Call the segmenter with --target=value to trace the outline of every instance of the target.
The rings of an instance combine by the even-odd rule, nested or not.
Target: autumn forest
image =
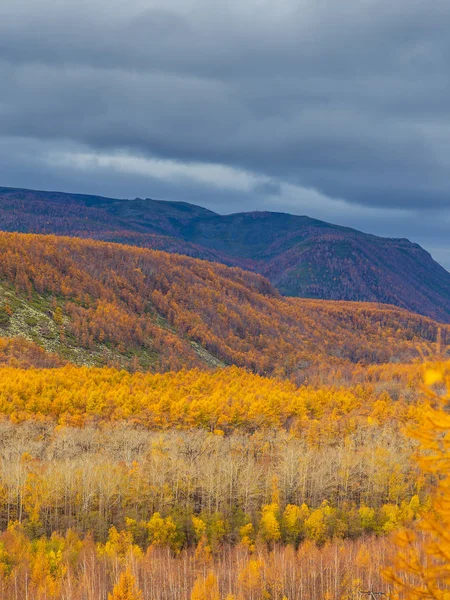
[[[450,425],[447,406],[450,378],[450,326],[391,304],[284,297],[264,276],[241,268],[142,247],[50,235],[0,233],[0,600],[351,600],[372,589],[397,599],[450,598],[449,499]]]

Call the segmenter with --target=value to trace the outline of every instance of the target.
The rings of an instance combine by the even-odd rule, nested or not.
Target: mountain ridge
[[[444,322],[450,322],[450,273],[435,261],[430,254],[419,245],[404,238],[385,238],[309,217],[280,212],[258,211],[220,215],[208,209],[185,202],[145,199],[117,199],[91,195],[38,191],[15,188],[0,188],[0,230],[63,235],[122,243],[180,254],[250,270],[268,278],[284,295],[335,300],[378,302],[392,304]]]

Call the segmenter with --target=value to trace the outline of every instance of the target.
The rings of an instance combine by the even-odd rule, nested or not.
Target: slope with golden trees
[[[140,359],[144,350],[153,370],[168,370],[199,366],[218,366],[221,362],[241,366],[262,374],[272,374],[301,381],[310,367],[322,363],[337,365],[360,362],[367,364],[395,361],[407,362],[419,357],[418,346],[425,352],[436,340],[439,325],[432,320],[390,306],[360,303],[328,302],[284,298],[261,276],[235,268],[181,256],[114,244],[58,237],[1,233],[0,238],[0,277],[4,286],[13,286],[19,296],[34,304],[45,301],[50,307],[52,335],[92,352],[100,347],[129,356],[129,367],[142,368]],[[9,310],[1,329],[8,336],[8,319],[15,320],[12,291],[3,296],[3,311]],[[441,326],[443,344],[450,340],[450,326]],[[51,348],[59,348],[57,339]]]

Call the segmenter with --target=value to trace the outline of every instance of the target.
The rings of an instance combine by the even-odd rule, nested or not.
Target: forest
[[[388,305],[310,300],[281,297],[275,288],[262,276],[235,268],[178,255],[115,244],[49,236],[0,233],[0,327],[4,337],[27,337],[72,362],[87,364],[89,356],[97,356],[97,363],[137,370],[165,371],[199,367],[207,369],[225,365],[235,365],[259,374],[287,378],[298,384],[307,381],[320,365],[335,366],[362,364],[410,363],[435,350],[437,340],[445,349],[450,340],[450,326]]]
[[[447,514],[438,501],[445,470],[423,460],[444,448],[446,408],[438,412],[450,386],[449,326],[392,306],[283,297],[260,275],[192,258],[110,243],[45,236],[0,233],[0,599],[12,600],[351,600],[364,590],[379,589],[394,599],[420,599],[423,589],[434,589],[432,598],[447,600],[442,578],[437,585],[419,558],[430,553],[438,565],[440,556],[433,553]]]
[[[405,427],[416,427],[427,405],[427,396],[420,390],[425,368],[416,365],[380,366],[353,372],[353,380],[336,388],[326,384],[296,387],[293,383],[266,378],[233,367],[209,373],[199,370],[162,374],[139,373],[66,365],[45,369],[3,366],[0,384],[0,530],[0,587],[4,600],[23,598],[79,600],[83,599],[186,598],[204,600],[226,598],[352,598],[360,588],[374,585],[393,592],[396,586],[381,575],[393,555],[392,535],[403,528],[414,527],[429,510],[435,476],[422,472],[414,458],[418,445],[403,434]],[[434,363],[425,369],[425,381],[436,394],[443,392],[450,365],[441,365],[438,377]]]

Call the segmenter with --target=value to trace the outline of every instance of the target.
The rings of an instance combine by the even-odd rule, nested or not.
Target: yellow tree
[[[143,596],[141,591],[137,587],[135,578],[129,570],[125,570],[127,571],[122,572],[118,582],[113,589],[112,593],[108,594],[108,600],[142,600]]]
[[[155,546],[168,544],[175,547],[177,532],[175,523],[171,517],[162,518],[159,512],[155,512],[146,524],[150,539],[150,543]]]
[[[250,598],[263,598],[268,597],[263,574],[264,564],[262,560],[251,558],[243,567],[239,572],[238,579],[239,586],[241,593],[239,596],[243,595],[243,597]]]
[[[263,505],[261,513],[261,519],[259,525],[259,533],[262,539],[270,546],[271,546],[280,539],[281,535],[280,526],[277,516],[279,506],[274,503],[267,505]]]
[[[191,600],[220,600],[220,596],[218,584],[217,579],[214,573],[211,570],[206,577],[199,577],[195,582],[191,594]]]
[[[407,600],[418,600],[424,598],[439,600],[450,600],[450,416],[448,409],[450,398],[450,378],[448,374],[448,365],[436,365],[425,370],[425,380],[427,400],[424,404],[418,427],[410,431],[410,435],[419,441],[422,452],[417,461],[423,473],[434,479],[436,485],[432,498],[430,511],[423,513],[415,528],[404,530],[396,536],[398,552],[392,568],[386,569],[385,574]],[[445,384],[447,391],[439,395],[430,386],[442,386]]]
[[[60,592],[64,577],[67,571],[67,567],[64,563],[64,549],[65,543],[64,539],[54,533],[50,540],[41,537],[34,545],[34,553],[32,563],[31,582],[33,590],[33,597],[37,600],[48,600],[51,598],[56,598],[60,596]]]
[[[100,544],[98,546],[98,551],[100,555],[104,554],[113,559],[117,559],[121,562],[124,562],[127,556],[142,557],[142,550],[135,544],[133,544],[133,535],[131,531],[123,531],[119,532],[113,525],[109,531],[108,539],[104,545]]]

